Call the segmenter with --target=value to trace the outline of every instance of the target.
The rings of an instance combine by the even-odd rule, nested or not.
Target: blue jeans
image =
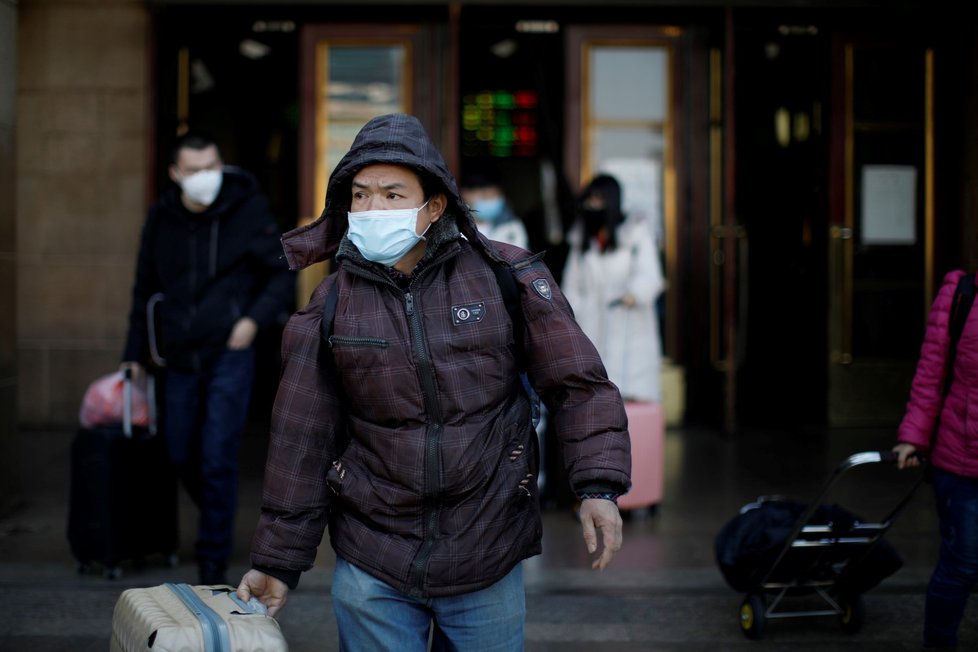
[[[170,370],[166,373],[164,429],[170,458],[199,511],[196,551],[198,560],[226,564],[233,550],[233,532],[238,490],[238,460],[241,436],[247,419],[251,390],[255,373],[255,352],[253,348],[223,351],[211,368],[199,373]]]
[[[512,571],[490,587],[462,595],[424,599],[407,596],[337,556],[331,592],[334,612],[338,628],[341,652],[423,652],[428,649],[429,631],[434,630],[433,651],[491,652],[522,652],[524,643],[525,597],[521,565],[517,565]]]
[[[926,600],[925,615],[924,641],[927,645],[953,647],[957,645],[957,633],[970,594],[978,581],[978,479],[965,477],[938,469],[933,469],[933,486],[936,497],[941,539],[939,558],[929,583]]]

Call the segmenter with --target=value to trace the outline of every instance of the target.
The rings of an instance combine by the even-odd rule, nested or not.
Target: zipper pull
[[[405,296],[406,311],[408,316],[414,316],[414,302],[412,293],[406,291]]]

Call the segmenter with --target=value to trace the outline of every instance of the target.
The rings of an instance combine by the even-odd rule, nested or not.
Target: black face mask
[[[581,213],[584,223],[586,235],[589,237],[595,236],[601,229],[607,225],[607,209],[596,209],[582,208]]]

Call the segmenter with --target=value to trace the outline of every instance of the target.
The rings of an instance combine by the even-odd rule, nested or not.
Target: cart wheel
[[[849,634],[856,634],[862,627],[865,620],[865,608],[862,596],[857,596],[853,597],[842,597],[839,602],[842,611],[839,616],[840,625],[844,633]]]
[[[763,634],[766,622],[766,607],[765,602],[762,596],[757,594],[748,594],[745,598],[741,605],[740,612],[740,623],[741,629],[745,636],[750,639],[759,639]]]

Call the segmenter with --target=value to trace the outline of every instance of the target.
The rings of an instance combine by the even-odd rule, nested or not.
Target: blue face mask
[[[490,199],[480,199],[475,201],[473,207],[476,219],[492,223],[498,222],[504,216],[505,200],[501,197]]]
[[[426,201],[420,208],[363,211],[359,212],[348,212],[349,227],[348,236],[363,256],[368,260],[388,266],[394,265],[424,237],[416,234],[417,214],[427,205]]]

